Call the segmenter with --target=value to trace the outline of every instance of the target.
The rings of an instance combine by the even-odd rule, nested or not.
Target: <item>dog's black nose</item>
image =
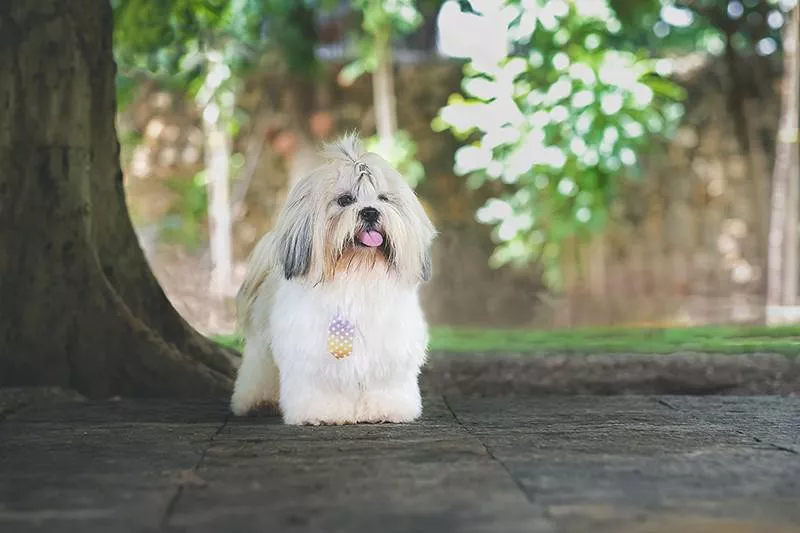
[[[360,218],[365,222],[372,224],[376,223],[379,219],[380,215],[379,211],[375,208],[371,207],[367,207],[362,209],[359,213]]]

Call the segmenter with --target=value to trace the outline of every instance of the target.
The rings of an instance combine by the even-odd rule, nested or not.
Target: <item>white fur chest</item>
[[[269,320],[272,351],[279,368],[311,374],[338,389],[349,389],[380,386],[383,382],[413,373],[417,374],[425,359],[428,338],[426,324],[421,310],[416,286],[403,286],[393,279],[384,275],[366,278],[362,275],[357,277],[346,277],[313,287],[301,282],[280,280]],[[347,358],[337,359],[328,351],[329,324],[337,317],[352,323],[355,328],[352,353]]]

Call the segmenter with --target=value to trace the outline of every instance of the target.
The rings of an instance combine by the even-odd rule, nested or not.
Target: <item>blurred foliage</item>
[[[169,242],[178,243],[190,250],[195,250],[205,245],[207,236],[204,232],[204,224],[207,219],[208,205],[208,196],[206,171],[202,170],[190,178],[184,177],[175,177],[166,179],[164,183],[177,197],[177,201],[172,204],[165,218],[161,223],[159,235]],[[237,176],[240,169],[244,166],[245,160],[244,156],[240,154],[232,154],[230,176]]]
[[[504,183],[503,194],[489,200],[477,213],[479,221],[495,225],[494,236],[499,244],[491,260],[495,266],[541,260],[549,286],[560,286],[560,261],[563,242],[572,236],[585,237],[604,228],[623,179],[639,177],[639,156],[658,135],[668,135],[682,113],[683,90],[660,74],[665,70],[646,50],[612,46],[623,26],[605,1],[511,1],[500,2],[495,15],[507,21],[507,38],[511,53],[499,57],[473,56],[465,68],[462,94],[453,94],[432,125],[437,131],[448,129],[466,143],[456,153],[455,172],[468,176],[468,185],[477,188],[492,180]]]
[[[389,45],[393,36],[397,34],[407,34],[417,29],[422,22],[422,16],[417,9],[415,0],[354,0],[351,6],[360,11],[362,32],[356,39],[358,53],[356,59],[347,65],[340,71],[339,80],[343,85],[350,85],[363,74],[369,72],[374,72],[380,61],[380,55]]]
[[[194,100],[203,113],[204,120],[226,131],[230,139],[235,138],[244,122],[251,118],[236,108],[236,98],[244,80],[262,61],[271,46],[279,52],[288,71],[301,75],[311,75],[316,71],[314,10],[324,2],[301,2],[290,0],[180,0],[169,2],[157,0],[112,0],[115,19],[114,51],[119,68],[117,79],[118,104],[122,107],[131,102],[140,77],[157,79],[161,86],[181,91]],[[204,243],[208,201],[206,188],[207,176],[205,170],[190,180],[167,180],[167,184],[176,194],[178,201],[163,223],[162,234],[167,240],[176,241],[192,249]],[[231,176],[236,176],[236,168],[242,154],[232,154]]]
[[[124,90],[130,85],[123,80],[143,74],[156,77],[176,88],[187,89],[189,93],[196,93],[202,83],[205,65],[205,54],[210,51],[222,54],[229,68],[236,71],[244,68],[260,57],[259,48],[262,42],[263,2],[256,0],[179,0],[168,2],[149,0],[112,0],[115,19],[114,49],[121,79],[118,88]]]
[[[727,55],[728,62],[747,55],[769,56],[780,50],[782,25],[797,0],[474,0],[470,12],[506,22],[508,54],[490,57],[482,52],[467,55],[462,94],[453,94],[432,125],[436,131],[449,130],[465,144],[456,154],[455,171],[468,177],[468,185],[478,188],[489,182],[500,182],[502,193],[491,199],[478,211],[478,220],[495,226],[494,235],[498,245],[491,261],[494,266],[540,261],[545,269],[545,280],[553,289],[561,286],[561,254],[566,238],[585,238],[603,229],[623,181],[640,177],[639,160],[658,138],[669,137],[682,114],[683,89],[668,78],[672,63],[662,58],[694,52]]]
[[[120,68],[117,84],[119,106],[123,107],[132,101],[137,76],[156,78],[164,85],[185,91],[204,105],[218,98],[234,98],[237,85],[270,49],[277,51],[290,73],[312,77],[320,71],[314,48],[318,42],[315,14],[331,10],[337,6],[337,0],[181,0],[171,3],[152,0],[112,0],[115,16],[115,52]],[[422,17],[413,0],[358,0],[353,7],[361,13],[362,31],[355,34],[357,58],[342,70],[341,81],[347,85],[377,66],[376,43],[381,42],[388,46],[393,35],[411,32],[420,25]],[[412,138],[405,132],[398,132],[390,141],[367,138],[366,143],[392,161],[414,186],[424,178],[424,169],[415,159],[416,147]],[[234,135],[246,118],[235,112],[228,126]],[[424,5],[438,7],[439,2],[429,1]]]
[[[340,72],[338,78],[342,85],[347,86],[367,72],[374,72],[382,61],[391,60],[391,48],[393,36],[411,33],[421,25],[423,18],[415,0],[354,0],[351,6],[360,11],[362,31],[355,38],[357,50],[356,59],[347,64]],[[365,146],[370,150],[380,154],[396,167],[412,187],[416,187],[424,178],[425,170],[421,163],[415,159],[417,149],[415,141],[407,132],[400,130],[395,132],[391,139],[380,139],[376,135],[365,139]]]
[[[191,179],[166,179],[164,183],[177,196],[178,201],[173,204],[160,225],[159,236],[163,238],[168,242],[178,243],[190,250],[195,250],[201,247],[205,242],[205,236],[203,232],[203,224],[206,219],[208,208],[208,197],[204,172],[200,172]]]
[[[389,163],[395,167],[398,171],[406,180],[413,189],[425,178],[425,171],[423,165],[416,159],[417,145],[409,134],[403,130],[398,130],[389,142],[383,142],[375,135],[364,140],[365,148],[370,151],[381,154]]]
[[[165,86],[185,91],[194,97],[203,85],[208,72],[208,53],[220,56],[216,63],[222,63],[231,74],[225,78],[235,84],[261,65],[266,53],[272,50],[278,52],[289,72],[310,77],[319,70],[314,48],[318,41],[314,17],[315,13],[336,4],[336,0],[177,0],[169,2],[158,0],[112,0],[115,19],[114,52],[119,66],[118,83],[120,103],[131,101],[128,92],[136,87],[130,80],[142,75],[157,79]]]
[[[490,184],[497,193],[477,213],[479,221],[493,225],[497,247],[491,261],[494,266],[542,261],[549,285],[558,288],[563,242],[574,237],[587,238],[604,228],[624,179],[638,179],[640,159],[658,138],[669,136],[681,115],[683,90],[669,79],[670,63],[663,58],[690,52],[768,56],[780,51],[780,33],[787,12],[797,0],[451,0],[465,13],[503,21],[505,33],[488,32],[478,38],[490,51],[497,37],[508,52],[491,56],[473,51],[464,70],[462,92],[452,96],[432,124],[437,131],[450,130],[463,144],[456,157],[455,170],[474,188]],[[337,0],[112,0],[115,16],[115,53],[120,66],[118,85],[120,106],[129,103],[137,75],[148,75],[197,97],[205,85],[231,94],[245,76],[273,49],[291,74],[314,76],[321,70],[315,52],[318,41],[316,15],[344,5]],[[435,16],[443,0],[354,0],[349,6],[360,15],[353,39],[357,58],[341,71],[340,80],[346,85],[377,66],[381,51],[398,35],[414,32],[426,16]],[[425,171],[416,159],[416,144],[407,133],[399,131],[390,142],[366,139],[368,147],[385,155],[416,186]],[[238,116],[229,126],[233,134],[246,117]]]
[[[796,4],[796,0],[642,0],[610,0],[610,5],[618,15],[623,24],[622,38],[629,43],[639,46],[645,46],[662,54],[681,53],[698,51],[719,55],[723,53],[727,43],[741,55],[771,55],[781,48],[781,33],[787,12]]]

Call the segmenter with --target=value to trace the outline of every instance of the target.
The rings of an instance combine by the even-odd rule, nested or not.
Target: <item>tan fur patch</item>
[[[326,258],[325,265],[325,279],[333,279],[339,274],[362,272],[370,272],[377,268],[388,269],[388,265],[387,260],[382,251],[378,249],[355,246],[346,247],[337,257],[330,253]]]

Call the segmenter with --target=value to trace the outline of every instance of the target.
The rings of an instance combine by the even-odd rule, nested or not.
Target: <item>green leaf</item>
[[[647,74],[640,79],[644,83],[658,95],[675,101],[683,101],[686,97],[686,90],[679,85],[656,74]]]
[[[619,195],[621,181],[636,178],[641,153],[651,148],[656,137],[668,135],[680,116],[681,109],[675,105],[685,97],[685,90],[671,80],[652,73],[656,65],[649,50],[632,42],[604,1],[582,3],[535,1],[530,4],[512,0],[504,0],[498,6],[508,9],[510,53],[495,66],[474,59],[464,67],[463,92],[451,96],[432,124],[437,131],[448,130],[464,145],[455,153],[454,172],[465,176],[468,188],[485,186],[486,182],[503,178],[503,196],[493,197],[476,214],[481,223],[492,225],[496,248],[490,262],[494,266],[540,261],[548,281],[556,288],[562,281],[559,271],[565,239],[587,239],[607,225],[610,205]],[[515,29],[524,28],[531,16],[538,17],[533,35]],[[647,22],[647,32],[654,22]]]
[[[366,72],[366,66],[364,61],[356,60],[343,67],[340,71],[337,78],[338,82],[343,86],[349,86],[353,83]]]

